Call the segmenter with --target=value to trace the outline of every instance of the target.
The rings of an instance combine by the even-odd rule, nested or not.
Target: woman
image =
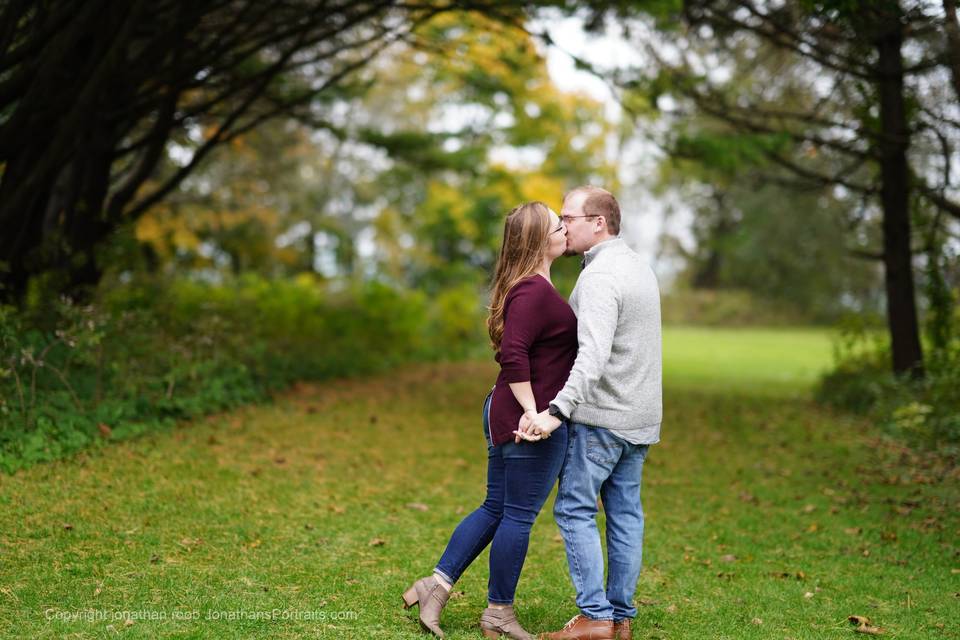
[[[564,385],[578,352],[576,318],[566,301],[557,293],[550,279],[551,263],[566,250],[566,228],[558,216],[540,201],[517,206],[506,219],[502,246],[493,278],[488,330],[500,371],[495,385],[484,401],[482,418],[488,458],[487,496],[483,504],[457,526],[432,575],[415,582],[403,595],[405,609],[419,604],[419,618],[423,628],[442,638],[438,620],[454,583],[487,545],[491,543],[488,605],[479,622],[486,638],[505,636],[520,640],[533,639],[517,622],[512,603],[527,550],[531,527],[559,475],[567,447],[567,424],[562,424],[554,432],[528,436],[517,431],[521,415],[541,413]]]

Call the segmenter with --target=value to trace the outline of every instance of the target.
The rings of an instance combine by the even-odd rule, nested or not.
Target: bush
[[[663,295],[661,302],[662,323],[669,325],[720,326],[793,326],[814,324],[818,319],[800,309],[782,303],[760,298],[748,291],[728,289],[715,290],[703,289],[692,289],[679,287]]]
[[[955,339],[940,350],[927,349],[926,376],[920,380],[895,376],[891,371],[891,358],[889,344],[883,333],[862,324],[848,322],[843,328],[835,352],[835,368],[821,379],[817,394],[820,401],[835,407],[871,417],[891,434],[920,447],[955,447],[960,444],[960,340]]]
[[[464,356],[483,348],[481,296],[463,288],[429,299],[420,292],[396,289],[374,282],[333,287],[306,276],[285,280],[270,280],[248,275],[221,286],[183,279],[169,282],[143,280],[103,292],[94,304],[81,306],[65,299],[21,310],[0,306],[0,469],[11,472],[38,462],[60,458],[85,448],[170,426],[177,421],[268,398],[270,393],[297,381],[372,373],[407,361]]]

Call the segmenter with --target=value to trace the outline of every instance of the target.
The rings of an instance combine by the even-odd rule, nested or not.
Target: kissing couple
[[[484,502],[458,524],[431,575],[417,581],[403,593],[404,607],[419,606],[419,622],[425,630],[441,638],[440,616],[455,583],[483,549],[490,545],[488,606],[479,619],[481,631],[488,638],[533,639],[517,619],[513,604],[534,521],[559,478],[554,514],[563,539],[579,612],[561,630],[540,635],[551,640],[630,640],[631,622],[638,612],[632,601],[641,569],[644,517],[641,502],[641,473],[650,445],[658,442],[662,415],[662,368],[659,288],[652,269],[620,238],[620,205],[611,193],[595,186],[581,186],[565,194],[560,215],[541,202],[524,203],[512,210],[505,220],[502,246],[495,267],[487,325],[500,374],[483,404],[482,421],[487,448],[487,493]],[[552,262],[562,255],[582,255],[582,269],[568,304],[554,288],[550,275]],[[604,582],[604,556],[596,520],[599,497],[606,515],[607,578]]]

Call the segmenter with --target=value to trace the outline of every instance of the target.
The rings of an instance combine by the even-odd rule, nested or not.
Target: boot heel
[[[483,635],[490,640],[498,640],[502,636],[499,632],[492,630],[486,629],[482,629]]]
[[[404,609],[408,609],[417,604],[418,604],[419,600],[415,587],[411,587],[401,595],[402,597],[404,605]]]

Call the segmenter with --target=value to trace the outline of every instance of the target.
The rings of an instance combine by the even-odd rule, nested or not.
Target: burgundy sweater
[[[510,389],[509,383],[530,381],[538,413],[544,411],[564,386],[576,358],[578,346],[576,317],[568,303],[561,297],[549,281],[538,274],[519,281],[507,294],[504,315],[504,329],[500,350],[495,357],[501,368],[490,403],[489,418],[491,440],[494,446],[513,440],[523,409]]]

